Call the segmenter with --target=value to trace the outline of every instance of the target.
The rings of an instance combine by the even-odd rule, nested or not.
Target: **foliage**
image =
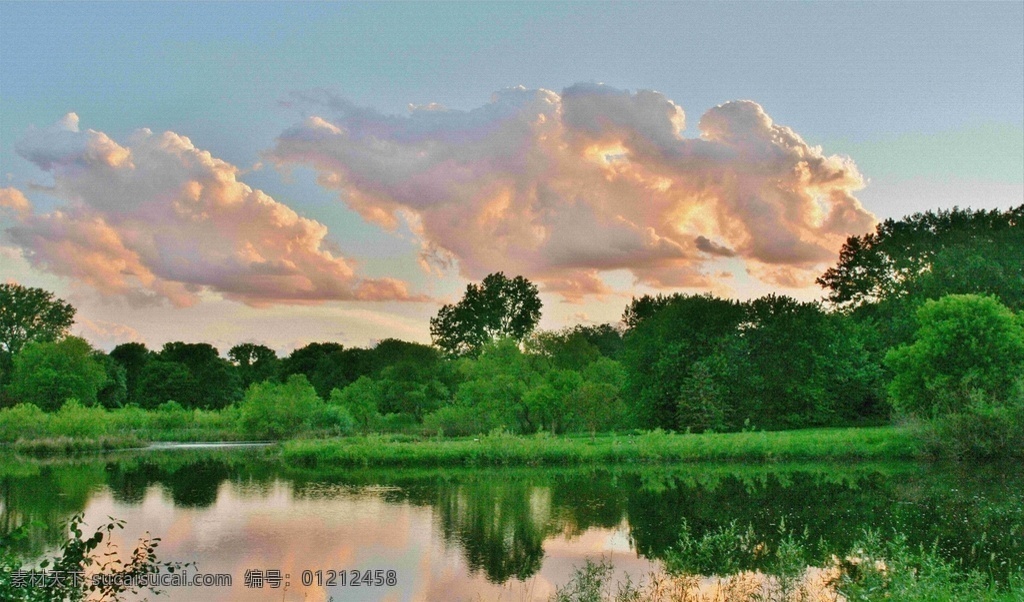
[[[283,384],[268,382],[252,384],[246,392],[244,401],[241,406],[240,425],[243,431],[254,437],[276,439],[309,429],[317,418],[324,410],[324,404],[304,375],[293,375]]]
[[[155,551],[161,540],[148,534],[141,538],[132,552],[123,560],[111,538],[113,532],[124,528],[124,522],[111,518],[109,523],[99,527],[89,538],[83,535],[83,515],[77,514],[70,519],[67,538],[60,544],[60,555],[45,559],[38,564],[40,570],[65,575],[65,579],[49,580],[41,586],[33,583],[26,577],[34,568],[30,566],[23,566],[10,545],[28,536],[28,525],[15,529],[0,546],[0,599],[12,602],[51,602],[55,600],[78,602],[88,600],[117,601],[136,597],[144,589],[159,594],[154,588],[141,588],[130,585],[133,581],[144,575],[165,571],[172,573],[186,568],[191,563],[159,562]],[[71,577],[72,573],[89,574],[76,582]],[[93,580],[92,575],[102,578]],[[17,579],[19,573],[25,578]]]
[[[11,442],[23,437],[32,438],[39,437],[48,431],[47,426],[48,415],[38,406],[30,403],[22,403],[10,408],[0,409],[0,441]]]
[[[188,371],[187,387],[173,399],[190,408],[222,408],[240,399],[242,392],[239,380],[230,362],[220,357],[216,348],[206,343],[186,343],[177,341],[164,344],[159,356],[160,360],[182,364]],[[159,399],[160,404],[168,399]]]
[[[662,463],[704,460],[745,460],[756,461],[850,459],[894,459],[915,457],[919,452],[914,432],[908,429],[860,427],[847,429],[812,429],[767,433],[746,433],[674,435],[658,431],[633,436],[555,437],[543,433],[531,436],[512,435],[499,428],[482,437],[453,439],[432,438],[414,441],[392,441],[376,437],[326,441],[291,441],[284,444],[282,454],[286,463],[304,467],[379,466],[525,466],[636,463]],[[486,420],[477,407],[449,406],[427,417],[425,423],[436,427],[442,424],[437,415],[454,411],[465,412]],[[451,432],[443,426],[445,436]]]
[[[433,343],[447,354],[455,356],[476,353],[485,343],[500,338],[510,338],[517,341],[523,340],[535,327],[540,319],[542,306],[536,286],[520,275],[510,280],[500,272],[486,276],[480,285],[469,284],[462,299],[456,304],[445,304],[430,322],[430,330]]]
[[[343,390],[334,389],[330,396],[330,405],[342,408],[351,416],[357,426],[365,431],[373,427],[380,418],[379,408],[382,400],[382,393],[380,384],[369,377],[363,376]]]
[[[627,397],[632,400],[632,412],[642,427],[673,429],[678,428],[678,405],[680,393],[696,362],[715,353],[728,338],[736,333],[744,317],[743,306],[733,301],[723,300],[707,295],[687,296],[677,295],[670,298],[659,311],[641,321],[627,333],[622,357],[627,373]]]
[[[49,292],[42,289],[27,287],[13,283],[2,283],[0,287],[0,355],[12,356],[20,352],[28,342],[53,342],[65,336],[74,321],[75,309]]]
[[[34,404],[45,410],[57,410],[67,399],[74,398],[87,405],[94,405],[97,401],[97,394],[107,380],[105,367],[95,359],[92,347],[83,339],[76,337],[68,337],[56,342],[31,342],[14,359],[14,366],[8,391],[17,401]]]
[[[925,299],[951,294],[975,293],[995,295],[1005,304],[1015,309],[1024,308],[1024,267],[1019,250],[1024,247],[1024,205],[1004,211],[959,209],[920,213],[898,220],[888,219],[878,225],[875,232],[849,238],[842,249],[837,267],[829,268],[817,281],[828,290],[828,300],[837,306],[856,307],[898,297],[913,296]]]
[[[228,358],[235,366],[243,389],[247,389],[251,384],[265,381],[276,377],[280,362],[275,351],[263,345],[247,343],[233,346],[228,352]]]
[[[936,418],[922,426],[922,434],[927,452],[936,457],[957,460],[973,460],[988,461],[1005,458],[1024,458],[1024,394],[1018,393],[1016,399],[1006,404],[994,404],[982,398],[975,399],[962,410]]]
[[[949,295],[939,300],[926,302],[917,312],[919,327],[913,343],[891,350],[886,357],[886,363],[894,374],[889,390],[892,403],[903,412],[924,417],[939,416],[963,410],[974,396],[980,396],[995,403],[1005,402],[1013,392],[1019,378],[1024,372],[1024,326],[1014,314],[994,298],[974,295]]]
[[[150,359],[151,353],[143,343],[132,342],[117,345],[108,355],[121,366],[125,372],[126,402],[140,405],[146,403],[146,396],[142,395],[141,381],[142,371]]]

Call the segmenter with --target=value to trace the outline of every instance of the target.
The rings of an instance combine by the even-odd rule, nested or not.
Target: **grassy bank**
[[[477,438],[408,440],[376,436],[326,440],[291,441],[284,444],[282,454],[286,463],[302,467],[333,466],[516,466],[574,465],[588,463],[653,463],[719,460],[772,461],[864,459],[908,459],[916,456],[918,448],[911,430],[896,427],[813,429],[795,431],[676,435],[656,431],[638,435],[604,435],[593,439],[589,437],[516,436],[500,433]]]

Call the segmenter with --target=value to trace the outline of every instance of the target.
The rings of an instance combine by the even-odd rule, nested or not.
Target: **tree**
[[[522,276],[509,279],[499,272],[487,276],[480,285],[469,284],[460,303],[444,305],[435,317],[430,320],[430,330],[433,343],[449,355],[476,354],[484,344],[498,338],[511,338],[520,342],[535,328],[540,319],[542,306],[537,287]]]
[[[275,351],[263,345],[247,343],[234,346],[228,351],[228,358],[236,367],[243,389],[247,389],[251,384],[268,380],[276,375],[280,361]]]
[[[964,410],[979,395],[988,402],[1006,402],[1024,374],[1024,323],[995,298],[972,295],[950,295],[935,301],[927,301],[917,312],[919,327],[912,344],[898,347],[888,352],[885,362],[894,374],[890,387],[891,400],[896,407],[904,412],[925,417],[939,416]]]
[[[11,355],[17,354],[25,344],[31,341],[48,342],[54,341],[65,336],[74,321],[75,309],[49,292],[38,288],[31,288],[11,283],[0,284],[0,350]]]
[[[682,294],[677,293],[672,295],[667,296],[660,294],[654,296],[644,295],[639,298],[632,298],[630,304],[625,308],[621,321],[627,331],[633,330],[642,322],[670,304],[684,297]]]
[[[627,375],[627,390],[635,419],[641,427],[672,429],[687,426],[679,424],[678,401],[686,379],[690,376],[695,362],[719,352],[720,347],[736,334],[745,314],[743,307],[737,302],[706,295],[683,296],[674,294],[665,306],[640,322],[626,334],[622,359]]]
[[[127,402],[145,406],[145,402],[140,395],[141,389],[140,383],[143,370],[151,359],[152,354],[143,343],[132,342],[117,345],[108,355],[119,364],[125,370],[127,397]]]
[[[829,302],[842,307],[859,307],[876,302],[913,295],[926,299],[951,294],[971,293],[996,295],[1003,303],[1016,310],[1024,308],[1024,205],[1006,210],[977,211],[956,208],[946,211],[920,213],[897,220],[889,219],[878,225],[875,232],[848,238],[841,251],[838,264],[825,272],[817,281],[828,293]]]
[[[291,435],[310,428],[325,406],[304,375],[293,375],[284,383],[265,382],[252,385],[246,392],[241,408],[240,423],[244,431],[253,436],[275,439]]]
[[[97,400],[97,394],[107,379],[107,373],[103,365],[95,359],[92,347],[83,339],[76,337],[68,337],[56,342],[30,342],[14,358],[9,392],[18,401],[34,404],[47,411],[57,411],[66,400],[74,398],[84,405],[94,405]]]
[[[49,292],[38,288],[32,288],[13,283],[0,284],[0,385],[7,381],[12,369],[12,358],[29,342],[51,342],[65,337],[74,321],[75,309]]]
[[[159,360],[178,363],[186,367],[189,373],[188,386],[183,398],[174,399],[187,408],[222,408],[241,398],[242,392],[238,378],[228,361],[220,357],[216,348],[206,343],[169,342],[165,344],[159,354]]]

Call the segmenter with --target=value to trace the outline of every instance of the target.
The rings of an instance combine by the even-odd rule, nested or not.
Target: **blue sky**
[[[0,176],[41,214],[83,201],[44,188],[63,176],[16,150],[31,128],[42,130],[74,111],[82,131],[95,130],[124,146],[138,128],[187,136],[196,147],[240,169],[238,180],[328,228],[324,241],[369,281],[400,280],[412,295],[430,296],[432,301],[354,300],[352,290],[313,306],[274,302],[261,307],[232,300],[224,287],[185,282],[186,287],[205,286],[199,301],[187,307],[133,306],[82,278],[18,256],[34,250],[1,238],[0,272],[27,284],[45,286],[77,301],[82,316],[112,337],[138,336],[155,345],[169,338],[173,323],[194,323],[187,335],[228,344],[261,336],[246,331],[245,323],[280,320],[265,340],[281,349],[322,333],[339,333],[351,344],[364,344],[381,335],[426,340],[426,321],[441,301],[454,299],[467,281],[492,264],[455,251],[457,267],[439,275],[422,269],[417,260],[425,239],[451,251],[457,243],[419,233],[402,219],[392,231],[356,212],[349,198],[354,189],[316,183],[329,172],[327,156],[288,155],[279,138],[319,109],[296,105],[293,94],[323,88],[359,107],[371,108],[378,127],[388,114],[408,116],[408,106],[435,103],[463,112],[487,105],[496,91],[515,86],[561,92],[579,82],[601,82],[616,90],[655,90],[687,113],[683,138],[698,139],[700,116],[727,101],[751,100],[826,156],[850,156],[865,186],[851,193],[878,219],[952,204],[1002,208],[1024,201],[1024,3],[764,3],[532,4],[0,3]],[[567,302],[550,260],[532,264],[549,287],[545,325],[554,328],[580,319],[615,320],[630,293],[653,291],[672,279],[633,271],[626,264],[599,272],[610,293]],[[772,290],[771,282],[753,281],[748,267],[723,290],[740,296]],[[395,196],[384,204],[415,212],[422,210]],[[737,268],[722,261],[703,271]],[[346,182],[369,175],[345,171]],[[15,223],[0,216],[0,229]]]

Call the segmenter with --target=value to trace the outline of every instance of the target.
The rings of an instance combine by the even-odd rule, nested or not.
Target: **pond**
[[[146,532],[161,537],[160,559],[195,563],[194,572],[231,574],[232,587],[169,587],[158,600],[546,600],[588,558],[610,560],[618,576],[640,577],[658,569],[684,531],[697,536],[731,524],[752,528],[770,543],[783,537],[779,527],[802,534],[815,557],[846,553],[868,528],[883,534],[903,532],[912,544],[936,545],[942,556],[999,576],[1012,560],[1024,557],[1024,469],[1004,466],[941,467],[915,464],[700,465],[553,469],[310,472],[283,467],[270,449],[194,449],[145,451],[67,461],[0,463],[0,530],[5,532],[34,519],[46,524],[20,543],[24,555],[37,556],[53,549],[68,518],[79,511],[94,528],[111,516],[127,522],[115,541],[124,549]],[[340,585],[351,571],[384,571],[394,585]],[[244,575],[281,573],[281,587],[246,587]]]

